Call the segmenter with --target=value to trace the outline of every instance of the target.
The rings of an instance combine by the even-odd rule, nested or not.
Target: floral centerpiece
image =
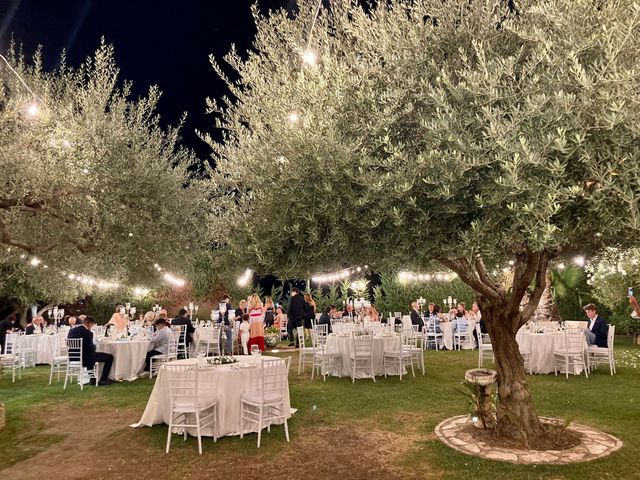
[[[270,348],[276,347],[280,338],[280,330],[276,327],[272,326],[265,329],[265,345]]]
[[[223,355],[225,356],[219,356],[207,358],[207,363],[211,365],[220,365],[237,363],[238,359],[233,356],[227,355]]]

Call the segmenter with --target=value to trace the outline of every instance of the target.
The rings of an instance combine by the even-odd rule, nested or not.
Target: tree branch
[[[46,253],[54,249],[55,245],[44,246],[40,245],[36,245],[17,240],[10,233],[7,225],[1,215],[0,218],[0,243],[19,248],[31,254],[41,253]]]
[[[520,324],[518,327],[525,323],[532,316],[536,309],[543,293],[546,287],[546,276],[547,270],[551,257],[548,252],[544,251],[540,256],[536,272],[536,277],[535,286],[528,303],[522,312],[521,317]]]
[[[454,271],[461,279],[465,283],[473,288],[477,292],[488,298],[493,302],[496,303],[500,302],[500,294],[490,286],[484,283],[478,276],[468,261],[462,258],[457,259],[437,258],[438,261],[448,268]]]

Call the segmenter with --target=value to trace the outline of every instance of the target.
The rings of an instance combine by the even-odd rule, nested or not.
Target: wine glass
[[[260,350],[258,346],[259,345],[252,345],[251,348],[251,354],[252,356],[256,356],[260,355]]]

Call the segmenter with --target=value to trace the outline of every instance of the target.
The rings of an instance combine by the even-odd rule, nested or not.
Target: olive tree
[[[17,298],[22,301],[47,300],[70,300],[95,287],[87,280],[84,284],[68,280],[68,276],[81,274],[126,286],[163,284],[155,263],[174,272],[188,271],[190,258],[207,246],[209,208],[207,182],[190,171],[195,159],[191,152],[179,146],[179,128],[164,128],[155,110],[161,93],[153,86],[146,97],[131,98],[131,83],[120,81],[112,47],[103,43],[95,53],[77,68],[67,66],[63,57],[60,67],[54,71],[45,70],[38,51],[29,62],[12,49],[7,55],[7,61],[0,69],[0,167],[2,183],[0,194],[0,242],[2,246],[0,290],[4,296]]]
[[[218,158],[215,188],[225,212],[219,217],[226,227],[217,230],[230,253],[260,271],[306,277],[307,271],[328,270],[344,263],[365,264],[378,271],[390,268],[426,268],[435,263],[451,269],[474,290],[492,340],[499,385],[498,433],[526,444],[545,433],[533,405],[515,334],[534,312],[545,287],[546,272],[552,260],[577,250],[593,253],[608,245],[637,244],[640,227],[640,84],[636,58],[640,47],[640,8],[630,0],[528,0],[516,1],[480,0],[393,0],[362,7],[355,1],[332,2],[316,11],[317,2],[302,2],[297,16],[280,11],[263,18],[256,13],[257,33],[253,49],[245,59],[233,50],[217,68],[221,74],[229,73],[232,98],[210,104],[226,136],[221,143],[212,142]],[[506,286],[498,274],[511,261],[513,266]],[[530,301],[520,307],[526,293]]]

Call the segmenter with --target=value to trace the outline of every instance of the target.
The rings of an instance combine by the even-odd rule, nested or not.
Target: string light
[[[296,124],[300,121],[300,117],[299,113],[294,111],[294,112],[289,113],[288,117],[287,117],[289,122],[292,124]]]
[[[311,66],[315,66],[317,63],[317,57],[316,53],[310,50],[306,50],[302,55],[302,59],[305,64]]]
[[[175,286],[179,287],[183,287],[186,283],[185,280],[178,278],[174,276],[169,273],[164,273],[163,277],[167,282]]]
[[[586,265],[586,261],[584,256],[577,256],[573,258],[573,263],[580,267],[584,267]]]
[[[31,103],[27,105],[26,109],[26,113],[29,118],[33,118],[37,117],[40,113],[40,109],[38,105],[35,103]]]
[[[413,281],[430,281],[434,280],[439,281],[450,281],[457,277],[455,273],[444,272],[434,273],[415,273],[407,271],[402,271],[398,273],[398,280],[402,283]]]

